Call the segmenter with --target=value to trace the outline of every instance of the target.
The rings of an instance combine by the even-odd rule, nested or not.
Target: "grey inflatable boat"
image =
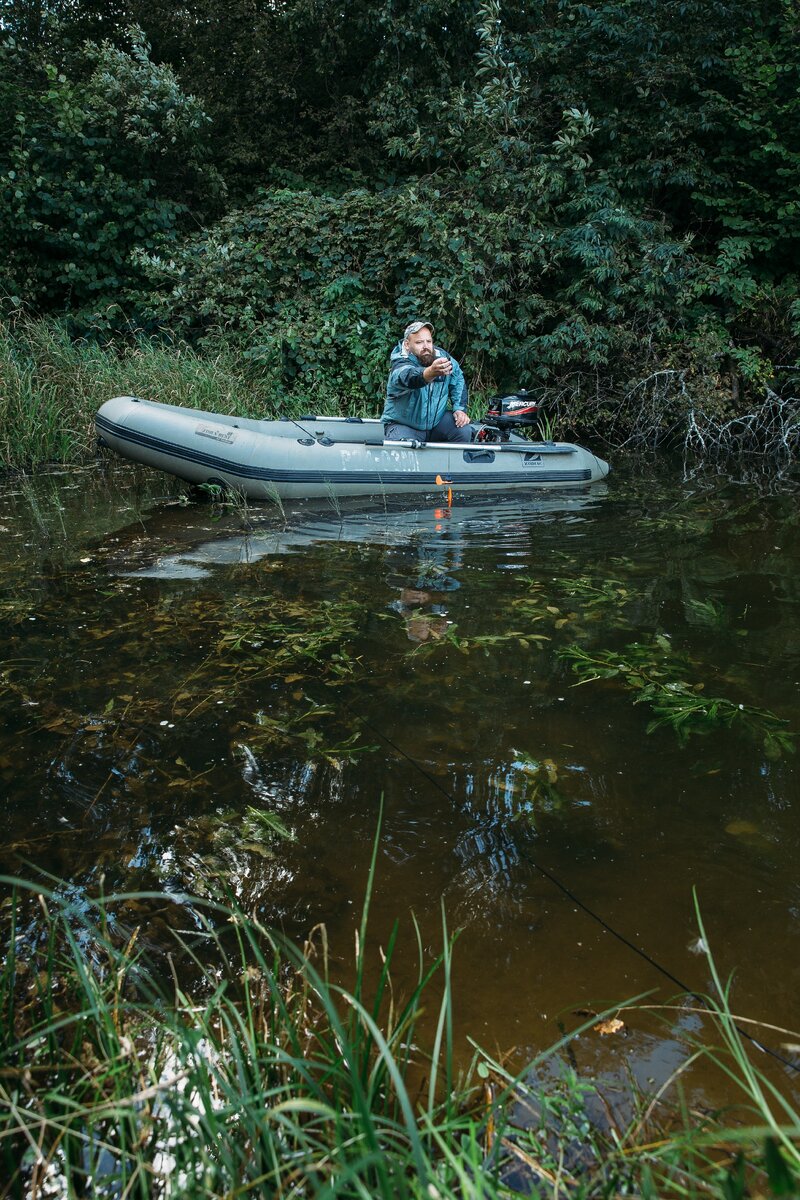
[[[306,416],[291,420],[254,420],[189,409],[122,395],[104,403],[94,419],[100,442],[124,457],[196,484],[214,484],[238,490],[250,499],[303,498],[436,492],[443,484],[459,492],[520,490],[588,484],[605,478],[609,465],[581,446],[567,443],[529,440],[504,427],[476,425],[474,443],[430,443],[385,440],[381,421],[347,417]]]

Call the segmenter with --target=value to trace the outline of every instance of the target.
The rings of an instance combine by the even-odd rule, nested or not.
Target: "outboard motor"
[[[476,435],[475,440],[484,442],[491,441],[507,441],[511,431],[520,431],[538,426],[539,406],[524,389],[516,393],[495,397],[489,400],[486,414]]]

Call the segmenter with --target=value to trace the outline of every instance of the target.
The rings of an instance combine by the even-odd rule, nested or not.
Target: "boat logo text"
[[[231,444],[235,441],[236,435],[233,430],[227,430],[219,427],[203,425],[196,427],[195,433],[199,436],[210,438],[216,441]]]

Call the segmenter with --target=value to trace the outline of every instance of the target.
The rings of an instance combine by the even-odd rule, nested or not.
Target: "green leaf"
[[[248,806],[246,810],[247,822],[247,831],[251,838],[257,837],[268,838],[273,835],[292,841],[296,840],[295,836],[276,813],[270,811]]]
[[[764,1158],[771,1191],[774,1196],[797,1196],[800,1185],[800,1179],[796,1178],[775,1140],[769,1136],[765,1139],[764,1150]]]

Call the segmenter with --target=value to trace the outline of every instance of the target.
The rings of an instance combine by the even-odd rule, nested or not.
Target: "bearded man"
[[[433,342],[433,326],[429,321],[412,321],[405,329],[402,341],[398,343],[391,355],[385,407],[382,416],[386,439],[443,442],[470,442],[473,436],[467,413],[468,392],[462,370],[456,360]]]

